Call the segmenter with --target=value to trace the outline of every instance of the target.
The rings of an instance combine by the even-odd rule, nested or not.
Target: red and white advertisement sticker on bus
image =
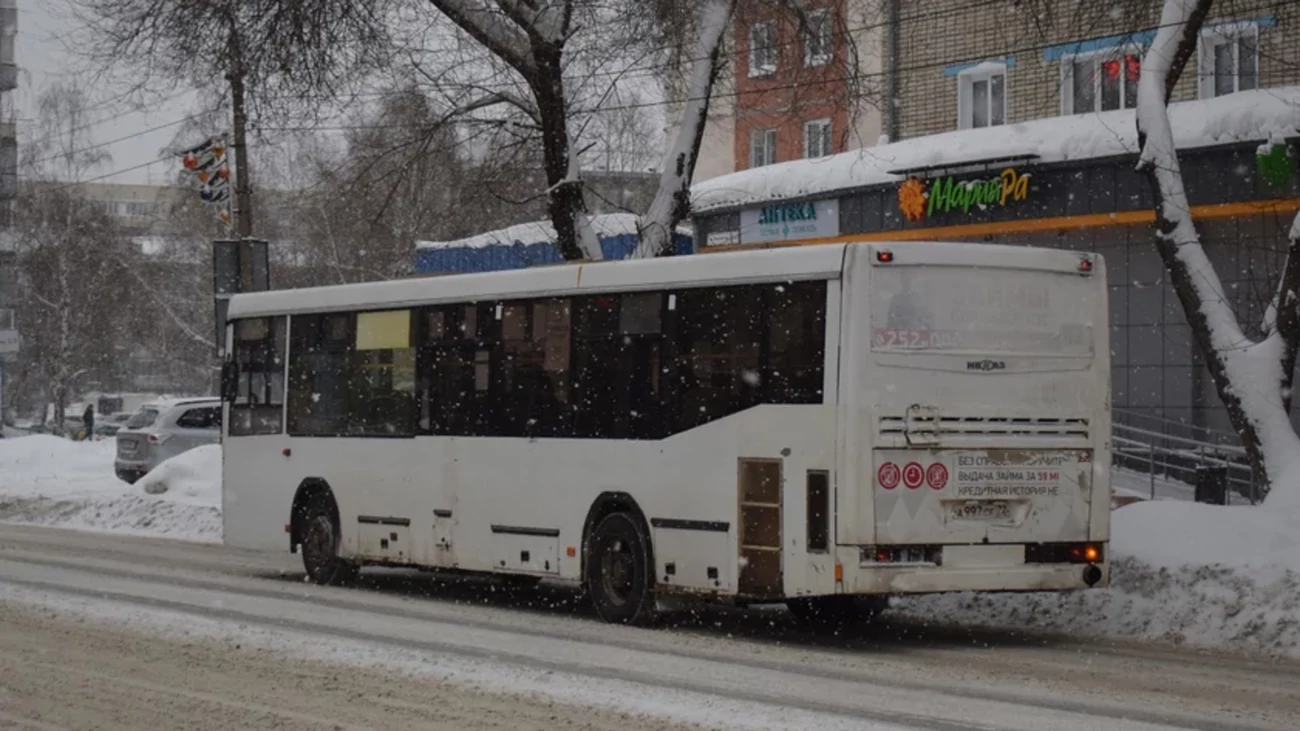
[[[1091,470],[1091,455],[1090,451],[1002,450],[958,451],[929,452],[922,456],[904,451],[880,450],[877,454],[877,488],[888,491],[925,489],[944,492],[945,496],[973,499],[990,499],[1055,497],[1065,485],[1079,485],[1082,470]]]

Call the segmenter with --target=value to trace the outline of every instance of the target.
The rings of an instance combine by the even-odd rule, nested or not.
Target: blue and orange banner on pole
[[[210,138],[201,144],[181,152],[182,163],[186,171],[195,175],[199,183],[199,191],[202,201],[218,208],[218,217],[223,223],[230,224],[231,218],[230,167],[227,153],[228,147],[222,134]]]

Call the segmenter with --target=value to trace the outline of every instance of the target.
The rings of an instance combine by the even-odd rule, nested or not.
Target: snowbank
[[[150,495],[165,495],[171,501],[204,506],[219,506],[221,502],[222,453],[220,444],[200,446],[165,461],[138,481],[137,487]]]
[[[798,160],[741,171],[703,181],[692,187],[693,211],[697,214],[716,209],[744,206],[775,200],[817,195],[830,191],[888,183],[903,179],[888,171],[968,160],[1037,155],[1040,162],[1054,162],[1138,153],[1135,109],[1055,117],[1014,124],[930,135],[814,159]],[[1179,150],[1221,144],[1300,135],[1300,85],[1239,93],[1216,98],[1170,104],[1169,113],[1175,145]]]
[[[1169,500],[1131,504],[1112,513],[1112,585],[1107,589],[1063,594],[1047,593],[979,595],[970,593],[896,599],[891,612],[925,621],[1018,628],[1111,638],[1130,638],[1300,659],[1300,512],[1251,507],[1224,507]]]
[[[134,487],[116,478],[114,470],[115,441],[77,442],[46,435],[33,435],[0,440],[0,521],[211,542],[220,542],[222,534],[220,507],[220,447],[199,448],[162,464]],[[140,487],[146,480],[169,488],[160,495],[148,495]]]

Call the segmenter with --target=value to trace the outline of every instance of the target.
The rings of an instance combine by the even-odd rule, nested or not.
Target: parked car
[[[163,461],[199,446],[220,443],[222,403],[218,398],[194,398],[152,402],[145,404],[130,417],[116,434],[117,455],[115,462],[115,472],[120,479],[133,484]]]

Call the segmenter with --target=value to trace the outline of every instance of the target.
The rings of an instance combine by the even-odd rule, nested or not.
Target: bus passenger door
[[[739,461],[738,507],[739,521],[738,537],[740,570],[738,593],[743,596],[760,597],[780,597],[783,591],[782,538],[783,501],[782,478],[782,462],[778,459],[743,459]]]

